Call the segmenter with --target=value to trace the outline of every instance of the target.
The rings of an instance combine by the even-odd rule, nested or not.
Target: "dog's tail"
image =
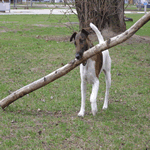
[[[92,23],[90,23],[90,27],[94,30],[97,36],[99,43],[100,44],[104,42],[104,41],[103,37],[101,33],[96,26]]]

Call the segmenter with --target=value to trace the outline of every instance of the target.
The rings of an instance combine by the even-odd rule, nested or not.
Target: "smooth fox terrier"
[[[108,49],[90,58],[86,61],[81,64],[80,65],[81,86],[81,108],[79,113],[77,115],[83,117],[85,113],[85,109],[86,89],[86,82],[90,82],[88,83],[92,84],[92,92],[90,97],[91,107],[92,114],[95,116],[97,112],[97,105],[96,101],[99,88],[99,76],[102,71],[104,72],[106,81],[106,87],[105,98],[103,106],[103,109],[107,109],[108,105],[109,90],[111,85],[111,60]],[[93,47],[93,45],[90,40],[88,36],[89,34],[87,30],[86,29],[82,29],[79,33],[74,32],[71,37],[70,39],[70,43],[74,38],[74,42],[76,49],[76,56],[75,54],[76,59],[81,59],[83,55],[83,53],[92,47]],[[90,27],[94,30],[98,38],[99,44],[100,44],[105,41],[104,40],[103,37],[100,32],[94,24],[90,23]]]

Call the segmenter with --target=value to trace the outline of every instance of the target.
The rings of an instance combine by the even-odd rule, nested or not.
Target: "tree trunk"
[[[63,76],[69,72],[83,62],[89,58],[105,50],[115,46],[123,42],[129,38],[137,31],[147,22],[150,20],[150,12],[145,15],[130,28],[123,33],[106,41],[100,45],[98,44],[90,49],[84,53],[82,59],[80,60],[74,60],[64,66],[60,68],[48,75],[18,90],[14,92],[0,101],[0,105],[4,110],[4,108],[12,103],[19,98],[23,97],[23,96],[36,90],[59,78],[62,76]]]
[[[112,31],[117,32],[122,32],[126,30],[126,27],[124,19],[124,0],[75,0],[75,4],[78,15],[80,29],[82,28],[89,27],[89,23],[91,22],[95,24],[99,29],[100,30],[102,30],[106,28],[110,28]]]
[[[67,2],[67,0],[64,0],[64,6],[66,6]]]

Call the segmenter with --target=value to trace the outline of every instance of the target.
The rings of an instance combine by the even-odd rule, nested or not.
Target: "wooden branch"
[[[3,109],[15,101],[19,98],[23,97],[23,96],[36,90],[59,78],[63,76],[79,65],[81,63],[91,57],[105,50],[115,46],[125,41],[133,35],[134,35],[136,31],[137,31],[146,23],[150,20],[150,12],[149,12],[140,19],[131,27],[123,33],[106,41],[100,45],[98,44],[84,53],[83,56],[84,57],[80,60],[77,60],[75,59],[64,66],[58,69],[46,76],[25,86],[14,92],[0,101],[0,105]]]

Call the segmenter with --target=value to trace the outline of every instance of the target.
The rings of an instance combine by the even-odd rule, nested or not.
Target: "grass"
[[[150,29],[150,23],[149,22],[146,24],[136,32],[136,35],[145,36],[150,36],[150,31],[149,33]],[[131,27],[134,23],[138,21],[138,19],[142,17],[144,15],[142,14],[126,14],[127,17],[132,18],[133,18],[133,22],[126,22],[126,26],[127,28]]]
[[[18,4],[20,3],[16,4],[17,9],[25,9],[23,8],[28,9],[59,9],[61,6],[61,9],[66,9],[68,5],[68,3],[65,7],[64,3],[56,3],[42,2],[34,2],[33,1],[32,6],[31,8],[31,4],[32,3],[28,2],[28,5],[24,3],[25,4]],[[9,5],[11,6],[11,9],[14,9],[14,4]],[[74,5],[72,4],[74,3],[69,3],[70,6]]]
[[[127,4],[125,4],[125,7],[126,8],[125,11],[144,11],[144,8],[141,8],[141,10],[138,10],[138,8],[136,7],[136,5],[132,5],[132,4],[128,5],[128,7],[127,7]],[[147,8],[147,11],[150,11],[150,8]],[[126,7],[127,7],[127,8]]]
[[[150,93],[149,82],[150,68],[150,44],[142,42],[140,43],[135,40],[131,43],[124,43],[115,47],[110,50],[110,54],[112,59],[112,84],[110,92],[109,107],[106,111],[101,110],[105,91],[105,86],[104,75],[101,73],[100,82],[100,88],[97,101],[99,111],[95,117],[92,116],[89,99],[91,88],[90,84],[87,90],[86,113],[84,118],[76,117],[80,107],[80,81],[79,68],[75,69],[65,76],[46,86],[25,96],[13,103],[4,111],[0,108],[0,149],[5,150],[20,149],[18,150],[31,149],[119,149],[150,149],[150,123],[150,105],[149,101]],[[11,92],[40,78],[65,64],[74,58],[75,49],[73,44],[69,42],[69,37],[73,31],[65,27],[64,23],[69,21],[65,17],[60,23],[59,21],[62,16],[52,15],[49,19],[49,15],[13,15],[11,16],[0,16],[0,31],[6,30],[0,33],[0,71],[0,99],[8,96]],[[143,36],[150,36],[149,22],[136,34]],[[142,15],[130,15],[135,21]],[[73,22],[77,22],[77,18],[71,15],[70,18]],[[128,22],[127,27],[131,26],[134,22]],[[35,24],[49,25],[47,26],[35,26]],[[73,30],[78,30],[76,25]],[[62,38],[65,36],[65,40]]]

